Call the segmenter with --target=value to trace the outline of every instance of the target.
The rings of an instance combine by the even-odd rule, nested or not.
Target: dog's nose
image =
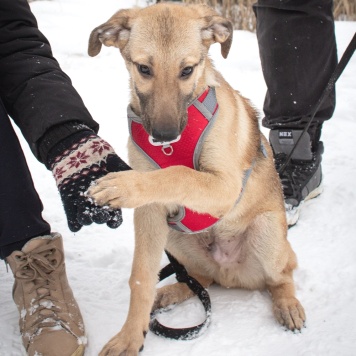
[[[168,142],[173,140],[177,138],[179,134],[179,132],[177,128],[168,128],[170,129],[165,128],[161,128],[157,129],[158,128],[153,128],[152,131],[152,135],[154,139],[160,142]]]

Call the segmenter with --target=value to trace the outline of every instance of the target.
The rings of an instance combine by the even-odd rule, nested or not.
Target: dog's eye
[[[193,70],[193,67],[191,66],[187,67],[186,67],[182,70],[181,75],[181,77],[186,77],[192,74]]]
[[[151,74],[149,67],[145,65],[138,65],[138,69],[141,74],[148,76]]]

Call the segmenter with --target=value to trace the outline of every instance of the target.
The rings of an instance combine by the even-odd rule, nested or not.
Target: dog
[[[230,288],[267,289],[272,297],[274,314],[279,323],[291,330],[299,330],[304,326],[305,311],[295,296],[293,272],[297,265],[296,256],[287,240],[287,226],[281,185],[274,165],[272,152],[266,139],[260,131],[257,114],[250,102],[231,87],[214,67],[208,55],[209,46],[220,43],[222,57],[227,58],[232,41],[233,31],[232,23],[207,6],[166,3],[160,3],[148,7],[121,10],[91,32],[88,50],[89,56],[96,56],[103,45],[117,47],[124,58],[130,77],[131,100],[128,111],[131,125],[141,125],[140,134],[147,135],[140,145],[131,134],[128,144],[130,171],[111,173],[100,179],[87,193],[97,204],[117,208],[134,208],[135,246],[132,270],[129,282],[131,293],[129,313],[121,331],[104,346],[101,355],[137,355],[142,348],[149,325],[151,308],[163,308],[190,298],[193,294],[185,284],[179,283],[156,289],[162,254],[165,249],[185,266],[189,274],[200,282],[205,288],[214,283]],[[168,165],[156,162],[143,151],[141,146],[149,144],[161,153],[164,159],[180,153],[184,161],[184,144],[178,146],[187,131],[195,128],[189,117],[192,103],[198,107],[202,104],[209,108],[207,115],[213,123],[199,142],[199,155],[193,157],[198,167],[180,164]],[[201,229],[195,230],[175,218],[183,206],[192,217],[193,225],[200,217],[207,218]],[[204,95],[211,98],[205,103]]]

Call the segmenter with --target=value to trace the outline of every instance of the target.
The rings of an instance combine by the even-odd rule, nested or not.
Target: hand
[[[111,228],[116,228],[120,226],[122,222],[122,215],[120,209],[114,209],[107,206],[99,206],[87,198],[84,194],[92,183],[97,179],[104,176],[110,172],[115,172],[129,170],[129,166],[116,155],[113,149],[109,144],[94,133],[90,131],[83,131],[70,137],[70,141],[66,140],[66,144],[67,148],[60,154],[53,158],[50,166],[60,193],[64,208],[67,218],[69,229],[74,232],[79,231],[83,225],[89,225],[94,222],[100,224],[106,223]]]

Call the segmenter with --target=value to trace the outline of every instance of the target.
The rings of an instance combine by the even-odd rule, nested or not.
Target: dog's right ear
[[[89,56],[93,57],[99,54],[103,43],[106,46],[114,46],[122,50],[125,46],[129,39],[131,26],[130,21],[136,11],[135,9],[125,9],[119,11],[115,14],[105,23],[97,27],[91,32],[89,40],[88,52]]]

